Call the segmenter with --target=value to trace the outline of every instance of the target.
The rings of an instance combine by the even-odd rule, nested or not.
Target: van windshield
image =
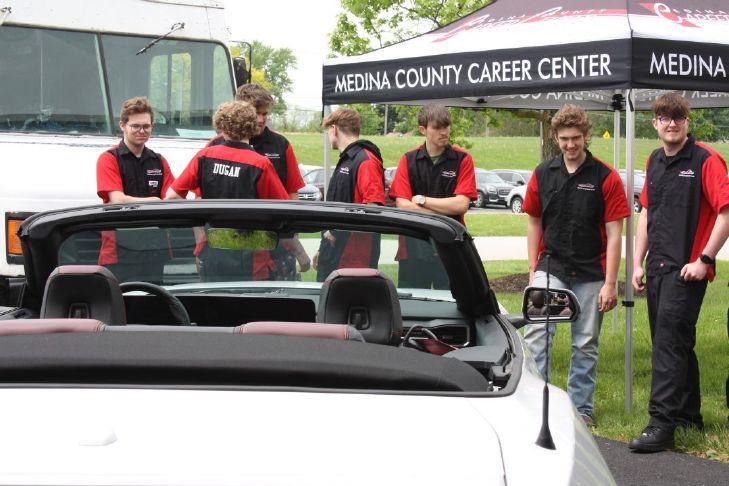
[[[135,54],[151,41],[152,37],[124,36],[9,26],[5,25],[0,30],[0,77],[3,81],[3,88],[0,92],[0,131],[63,133],[76,134],[118,134],[118,112],[124,100],[136,96],[147,96],[155,109],[155,135],[192,138],[208,138],[214,133],[211,126],[212,115],[218,104],[232,97],[234,88],[228,54],[222,45],[212,42],[163,40],[140,56]]]

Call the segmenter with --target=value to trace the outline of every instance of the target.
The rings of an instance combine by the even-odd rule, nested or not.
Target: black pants
[[[694,349],[696,338],[696,325],[707,286],[707,281],[683,281],[678,270],[662,275],[647,278],[648,313],[652,342],[652,380],[649,404],[650,424],[664,428],[672,429],[681,424],[703,425],[701,413],[699,366]]]
[[[415,258],[408,259],[399,261],[398,288],[408,288],[441,289],[446,290],[450,289],[450,284],[448,276],[442,263],[438,258],[424,260]]]

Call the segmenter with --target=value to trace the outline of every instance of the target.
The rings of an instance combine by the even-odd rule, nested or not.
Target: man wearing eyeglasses
[[[104,203],[117,204],[160,200],[175,180],[164,157],[145,146],[152,133],[154,116],[152,106],[146,98],[136,97],[123,102],[119,126],[124,136],[119,144],[102,153],[97,160],[97,193]],[[139,272],[146,276],[153,270],[154,275],[162,277],[161,262],[145,261],[146,257],[153,259],[153,255],[142,256],[139,252],[132,253],[119,239],[124,239],[120,232],[103,232],[99,260],[99,264],[108,266],[120,281],[139,277]],[[127,257],[121,254],[128,251]]]
[[[653,125],[663,145],[652,152],[647,162],[645,183],[640,199],[642,206],[635,242],[633,286],[640,291],[647,287],[648,314],[652,341],[652,379],[649,403],[649,425],[628,446],[635,451],[654,452],[673,448],[675,427],[703,428],[703,419],[700,412],[699,368],[694,348],[696,337],[696,325],[708,282],[714,279],[716,268],[714,259],[729,235],[729,182],[726,163],[714,149],[696,140],[688,134],[690,108],[686,99],[672,91],[657,98],[653,105]],[[645,272],[642,264],[647,255]]]

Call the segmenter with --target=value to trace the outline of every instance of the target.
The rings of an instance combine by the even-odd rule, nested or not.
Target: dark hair
[[[146,97],[134,97],[123,102],[120,117],[121,122],[127,123],[131,115],[148,113],[150,116],[152,124],[154,121],[154,114],[152,106]]]
[[[450,113],[447,107],[443,105],[433,104],[429,104],[422,107],[418,115],[418,125],[427,128],[430,123],[436,128],[442,128],[450,126],[452,122]]]
[[[665,116],[669,116],[673,118],[688,118],[690,113],[690,106],[687,100],[682,96],[675,92],[667,92],[658,97],[652,104],[652,109],[654,117]]]
[[[359,136],[361,127],[361,117],[358,112],[352,109],[344,108],[339,108],[322,121],[322,126],[327,128],[333,125],[337,126],[339,130],[348,135],[355,136]]]
[[[274,103],[274,99],[268,91],[259,84],[243,84],[236,91],[235,100],[248,102],[257,110],[266,109],[270,108]]]

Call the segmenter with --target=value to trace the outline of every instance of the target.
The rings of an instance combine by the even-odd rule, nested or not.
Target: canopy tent
[[[452,106],[469,107],[556,109],[568,102],[579,104],[590,110],[615,110],[616,140],[619,135],[619,110],[626,109],[626,134],[627,190],[632,200],[635,110],[647,109],[661,90],[682,90],[694,108],[729,106],[729,6],[725,0],[665,0],[661,2],[644,0],[495,0],[492,4],[439,29],[362,55],[327,60],[323,68],[323,103],[327,114],[332,104],[362,103],[418,104],[436,102]],[[627,285],[625,368],[626,409],[632,408],[632,285]],[[626,283],[632,280],[633,228],[631,213],[626,230]],[[325,175],[331,163],[325,134]]]

